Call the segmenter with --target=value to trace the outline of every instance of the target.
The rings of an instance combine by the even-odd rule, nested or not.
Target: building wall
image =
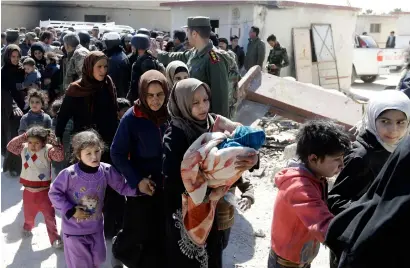
[[[76,6],[67,1],[64,2],[65,7],[60,4],[54,7],[52,1],[45,4],[36,5],[32,3],[16,2],[1,2],[1,23],[2,30],[12,27],[24,26],[29,28],[33,28],[39,25],[39,20],[59,20],[84,21],[84,15],[107,15],[107,21],[113,21],[118,24],[127,25],[137,29],[143,27],[151,29],[164,30],[169,31],[171,18],[169,8],[159,7],[159,0],[152,3],[136,1],[132,4],[129,4],[127,9],[125,3],[115,4],[115,1],[105,2],[75,2],[80,5]]]
[[[357,12],[355,11],[315,8],[305,8],[299,7],[284,9],[267,9],[264,7],[259,7],[259,11],[254,15],[260,17],[264,16],[264,22],[262,19],[254,21],[261,21],[259,26],[261,29],[261,38],[264,42],[270,34],[275,34],[281,45],[287,49],[292,67],[282,69],[281,76],[294,75],[293,45],[292,42],[292,28],[299,27],[311,27],[311,23],[316,23],[331,24],[333,33],[333,37],[336,54],[339,77],[347,76],[340,80],[342,89],[350,88],[351,82],[352,63],[353,57],[353,37],[356,24]],[[266,43],[267,55],[270,49],[270,45]],[[266,9],[266,16],[264,13],[263,9]]]
[[[372,36],[381,48],[385,47],[387,39],[391,31],[395,31],[397,35],[400,34],[397,28],[398,24],[398,17],[394,16],[388,16],[366,15],[359,15],[357,19],[356,29],[356,33],[361,34],[364,32],[368,32],[368,35]],[[371,24],[381,24],[381,29],[380,33],[371,33],[370,30]]]
[[[23,5],[5,4],[2,0],[1,7],[1,30],[4,31],[9,28],[22,27],[27,27],[31,29],[39,25],[40,16],[40,11],[37,7]]]
[[[398,19],[397,20],[397,35],[410,36],[410,13],[405,13],[407,14],[400,14]]]
[[[246,47],[248,36],[248,31],[253,24],[254,14],[253,15],[254,5],[221,5],[207,6],[171,7],[171,26],[172,30],[179,29],[187,24],[187,17],[192,16],[207,16],[211,18],[211,20],[219,20],[219,27],[218,36],[229,39],[232,34],[236,34],[240,37],[239,44]]]

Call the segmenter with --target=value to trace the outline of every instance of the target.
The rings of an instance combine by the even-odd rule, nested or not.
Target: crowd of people
[[[222,255],[228,244],[236,207],[249,210],[255,199],[252,183],[241,174],[259,168],[259,150],[265,139],[264,132],[232,121],[235,115],[237,86],[242,71],[264,63],[265,45],[259,38],[259,29],[252,26],[246,55],[238,44],[238,36],[231,37],[231,48],[226,38],[219,38],[211,32],[210,18],[204,17],[189,17],[186,31],[175,30],[172,42],[142,27],[135,35],[123,35],[113,32],[106,33],[101,37],[96,26],[91,33],[58,32],[51,27],[26,33],[24,43],[18,44],[21,30],[8,30],[4,37],[6,44],[2,49],[2,139],[3,171],[14,177],[20,174],[20,182],[23,186],[24,236],[31,236],[36,214],[40,211],[44,216],[50,243],[56,250],[63,247],[67,267],[99,267],[106,259],[106,239],[112,239],[113,267],[180,267],[223,268]],[[409,161],[409,141],[410,100],[402,91],[384,91],[369,101],[363,122],[358,126],[356,141],[351,144],[350,137],[341,126],[329,120],[312,120],[303,125],[297,135],[297,157],[275,176],[275,183],[279,190],[274,207],[271,235],[271,248],[267,268],[310,267],[322,242],[331,249],[331,267],[405,267],[408,261],[405,247],[388,246],[406,241],[407,206],[409,198],[405,169]],[[267,41],[272,47],[266,68],[271,74],[280,75],[280,69],[290,64],[285,50],[272,34]],[[62,238],[57,230],[55,211],[62,217]],[[328,194],[327,179],[337,175],[335,185]],[[235,192],[236,186],[242,193],[238,202],[227,197]]]

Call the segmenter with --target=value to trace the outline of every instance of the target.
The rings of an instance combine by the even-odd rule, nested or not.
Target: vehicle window
[[[365,43],[366,43],[367,48],[379,48],[378,44],[375,41],[372,37],[368,36],[361,35],[359,38],[360,39]]]

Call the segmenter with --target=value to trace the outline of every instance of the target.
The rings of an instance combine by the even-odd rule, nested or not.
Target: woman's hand
[[[242,171],[243,172],[248,170],[252,168],[257,164],[258,160],[258,154],[255,153],[255,154],[246,155],[242,156],[237,156],[237,159],[235,163],[236,170]]]
[[[22,110],[18,107],[17,107],[13,109],[13,112],[14,116],[19,117],[23,116],[23,114]]]
[[[75,218],[80,220],[84,220],[90,217],[90,213],[85,211],[85,207],[83,206],[76,206],[75,208],[76,210],[73,216]]]
[[[139,190],[140,192],[148,195],[151,196],[155,193],[155,189],[156,185],[155,182],[150,179],[151,178],[151,174],[148,178],[143,178],[138,185]]]

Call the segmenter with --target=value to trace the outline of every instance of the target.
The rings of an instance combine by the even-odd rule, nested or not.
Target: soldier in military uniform
[[[189,42],[194,48],[183,52],[173,52],[171,53],[158,50],[156,42],[151,42],[152,53],[157,56],[159,61],[166,65],[170,62],[175,60],[179,60],[187,64],[191,78],[195,78],[209,85],[211,89],[212,98],[211,107],[212,112],[229,118],[229,80],[228,76],[229,64],[227,58],[230,57],[226,52],[214,47],[210,40],[211,26],[209,17],[199,17],[188,17],[187,34]]]
[[[280,76],[280,72],[281,68],[286,67],[289,65],[289,60],[286,48],[281,47],[279,43],[276,39],[276,36],[272,34],[268,37],[267,41],[270,45],[272,48],[270,51],[267,61],[268,63],[266,67],[269,73],[276,76]]]

